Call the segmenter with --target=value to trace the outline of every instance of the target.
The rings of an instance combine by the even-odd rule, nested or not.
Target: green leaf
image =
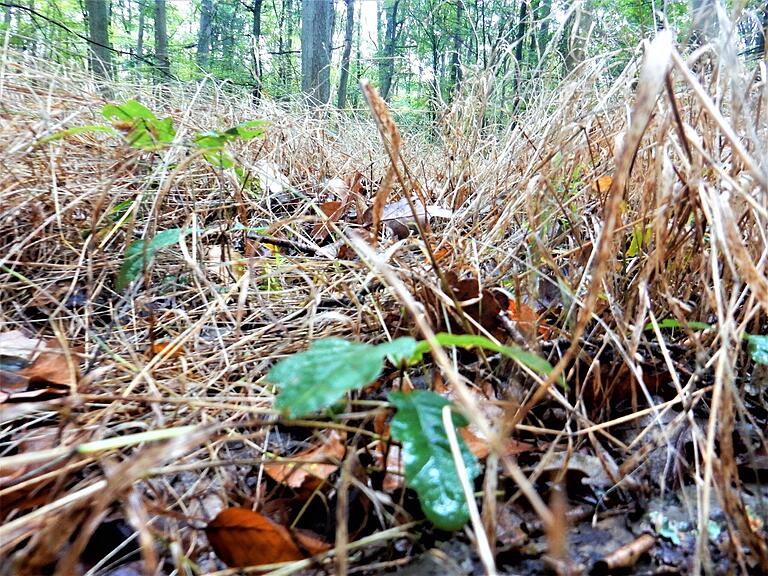
[[[131,243],[126,251],[125,257],[118,274],[116,285],[117,290],[121,291],[127,287],[142,271],[145,267],[149,265],[156,252],[161,249],[178,243],[183,232],[181,228],[176,228],[159,232],[153,239],[140,239]]]
[[[95,124],[93,125],[89,125],[73,127],[63,130],[58,131],[48,136],[42,138],[37,141],[35,145],[40,145],[44,144],[78,134],[92,132],[97,132],[106,133],[114,135],[116,132],[113,127],[99,124]]]
[[[652,229],[649,225],[643,230],[642,226],[636,225],[633,230],[633,236],[629,248],[627,249],[626,256],[631,257],[637,256],[642,248],[649,245],[652,239]]]
[[[108,121],[133,121],[138,119],[157,120],[157,118],[153,112],[135,100],[129,100],[120,105],[110,104],[105,105],[102,109],[102,115]]]
[[[173,142],[176,135],[172,118],[158,119],[153,112],[135,100],[129,100],[122,105],[108,104],[102,108],[102,114],[107,121],[114,122],[128,122],[132,126],[125,138],[130,146],[145,150],[157,150]]]
[[[213,166],[222,169],[234,167],[234,161],[229,152],[223,149],[213,149],[211,151],[203,153],[203,157]]]
[[[228,139],[220,134],[219,132],[213,131],[199,132],[195,137],[194,142],[197,147],[204,149],[219,149],[224,146]]]
[[[410,338],[402,338],[379,346],[363,343],[357,343],[335,338],[329,338],[314,342],[307,351],[289,356],[276,364],[269,372],[266,379],[281,390],[275,404],[277,408],[292,417],[298,417],[330,406],[342,397],[345,392],[363,387],[374,381],[382,370],[384,357],[390,355],[396,359],[406,356],[410,358],[409,351],[415,349],[415,342]]]
[[[548,375],[554,370],[551,364],[545,359],[517,347],[500,345],[483,336],[464,334],[460,335],[445,333],[437,333],[436,340],[442,346],[455,346],[467,349],[477,347],[502,354],[519,362],[535,372]],[[420,360],[424,353],[429,352],[430,348],[428,341],[421,341],[417,344],[415,352],[411,359],[412,363]],[[557,381],[563,388],[567,388],[565,381],[561,375]]]
[[[748,347],[751,357],[756,363],[768,365],[768,336],[764,335],[748,335]]]
[[[382,354],[386,355],[392,364],[398,367],[407,366],[416,352],[417,346],[415,339],[408,337],[401,337],[389,342],[378,345],[377,348]]]
[[[415,391],[410,393],[392,392],[387,398],[398,410],[391,423],[391,437],[402,443],[406,483],[417,492],[422,509],[429,520],[437,527],[444,530],[458,530],[469,520],[469,513],[442,419],[442,409],[451,402],[437,394],[427,391]],[[480,473],[479,463],[459,436],[459,443],[463,460],[471,481]],[[464,426],[468,423],[460,414],[452,413],[454,426]]]
[[[225,131],[226,134],[242,138],[248,140],[262,136],[264,132],[263,126],[269,122],[262,120],[254,120],[252,121],[247,121],[230,128]]]
[[[710,324],[694,321],[683,323],[671,318],[667,318],[658,323],[659,328],[662,329],[689,328],[693,330],[706,330],[712,328]],[[653,330],[653,323],[649,323],[644,326],[644,331]]]

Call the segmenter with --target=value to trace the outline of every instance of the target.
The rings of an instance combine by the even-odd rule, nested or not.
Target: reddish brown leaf
[[[159,354],[163,352],[173,344],[172,342],[164,341],[154,342],[149,348],[147,352],[149,356],[154,356]],[[168,358],[181,358],[184,354],[184,348],[180,346],[165,356]]]
[[[520,303],[519,308],[517,303],[514,299],[510,299],[507,308],[507,314],[510,319],[516,323],[516,327],[523,335],[529,338],[534,338],[537,333],[542,335],[546,340],[551,339],[552,335],[552,328],[539,324],[539,315],[528,305],[524,303]]]
[[[341,203],[343,202],[333,201],[322,203],[319,207],[328,219],[332,222],[337,222],[344,214],[347,206]],[[324,222],[318,222],[313,228],[311,235],[315,240],[319,242],[325,239],[330,234],[330,230],[328,224]]]
[[[490,452],[490,448],[486,440],[478,436],[468,428],[461,428],[459,431],[471,452],[480,460],[485,459]],[[530,452],[537,450],[536,446],[524,442],[520,442],[512,439],[509,439],[504,442],[504,455],[508,456]]]
[[[503,308],[492,291],[484,288],[480,293],[477,278],[470,278],[459,280],[456,274],[449,271],[446,276],[454,292],[456,299],[460,302],[470,302],[462,305],[463,312],[475,321],[496,338],[503,342],[509,335],[501,322],[501,315]],[[452,332],[461,334],[465,332],[464,327],[455,322],[452,326]]]
[[[53,351],[43,351],[35,360],[32,364],[17,373],[29,379],[30,383],[48,383],[68,387],[74,387],[79,377],[79,372],[76,367],[74,375],[70,372],[70,368],[66,356],[63,352]]]
[[[404,476],[405,472],[403,459],[401,454],[400,447],[395,445],[390,445],[387,455],[386,462],[386,472],[383,481],[382,487],[386,493],[402,488],[404,485]],[[380,458],[383,460],[383,456]]]
[[[217,556],[230,567],[242,567],[300,560],[305,558],[286,528],[273,522],[259,513],[243,508],[228,508],[219,513],[215,519],[209,523],[205,530],[210,543]]]
[[[326,440],[322,445],[305,450],[291,457],[289,462],[273,462],[265,464],[265,472],[277,482],[295,489],[303,488],[313,490],[324,480],[338,469],[338,464],[334,463],[343,459],[346,451],[342,436],[335,430],[330,432]]]
[[[315,533],[309,530],[296,528],[292,532],[295,540],[302,550],[310,555],[314,555],[326,552],[332,548],[332,545],[322,539]]]

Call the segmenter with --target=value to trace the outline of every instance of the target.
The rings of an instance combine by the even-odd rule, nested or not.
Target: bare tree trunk
[[[564,39],[566,43],[565,60],[566,73],[569,73],[585,60],[586,56],[586,48],[588,39],[592,25],[591,6],[589,6],[589,2],[585,2],[582,8],[575,11],[571,16],[570,26],[567,26],[570,32]]]
[[[346,105],[350,64],[354,27],[354,13],[355,11],[354,0],[346,0],[346,16],[344,49],[341,62],[341,72],[339,82],[337,98],[337,107],[343,109]]]
[[[155,26],[154,34],[155,36],[155,56],[156,66],[162,80],[167,80],[170,76],[170,65],[168,51],[167,22],[166,7],[166,0],[155,0],[154,22]]]
[[[109,25],[107,3],[105,0],[87,0],[86,4],[89,32],[90,66],[93,73],[98,77],[102,79],[109,79],[111,76],[111,52],[109,40]]]
[[[715,36],[717,27],[716,12],[714,0],[691,0],[691,10],[693,21],[693,26],[691,36],[691,45],[698,46],[707,43]]]
[[[331,21],[333,10],[333,0],[302,0],[301,56],[302,60],[302,90],[309,101],[315,104],[319,103],[326,104],[330,98],[330,89]]]
[[[136,56],[139,61],[144,57],[144,40],[145,20],[144,7],[142,2],[140,0],[139,5],[139,17],[137,37]]]
[[[13,9],[10,5],[5,7],[4,22],[4,28],[6,29],[10,28],[11,23],[12,21]]]
[[[201,10],[200,21],[196,51],[196,64],[202,68],[206,68],[209,65],[211,44],[211,29],[213,14],[213,0],[202,0],[201,5]]]
[[[252,31],[252,63],[254,71],[254,85],[252,89],[252,95],[254,100],[258,100],[261,96],[262,82],[262,70],[260,52],[261,24],[262,10],[263,0],[255,0],[252,8],[253,12]]]
[[[519,97],[519,90],[523,64],[523,48],[527,25],[528,13],[528,0],[522,0],[520,6],[518,18],[518,24],[515,39],[515,49],[516,69],[514,72],[513,91],[516,103]]]
[[[463,14],[463,0],[455,0],[455,12],[456,18],[454,27],[453,38],[454,48],[451,55],[450,74],[451,87],[453,93],[457,93],[462,77],[460,59],[460,55],[462,44],[461,29]]]
[[[380,89],[381,97],[387,102],[389,99],[395,67],[394,62],[396,43],[399,24],[397,18],[397,11],[401,0],[394,0],[391,5],[390,9],[387,13],[386,20],[387,22],[384,43],[385,43],[379,68],[380,84]]]

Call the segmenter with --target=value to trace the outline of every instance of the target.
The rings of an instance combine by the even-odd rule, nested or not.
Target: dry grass
[[[217,172],[181,144],[149,154],[99,134],[81,134],[39,146],[35,141],[64,128],[98,122],[102,98],[88,77],[6,52],[0,68],[0,318],[4,331],[21,328],[40,337],[53,338],[83,375],[70,395],[4,405],[0,461],[12,471],[0,485],[3,521],[0,549],[18,574],[33,574],[55,561],[60,574],[73,573],[91,535],[109,514],[123,516],[136,529],[147,574],[164,563],[186,574],[194,561],[203,573],[218,569],[199,528],[225,505],[260,502],[261,463],[290,443],[261,379],[275,360],[329,334],[369,341],[415,331],[417,324],[400,310],[426,306],[432,319],[456,313],[424,251],[425,242],[438,255],[441,271],[478,277],[484,286],[508,288],[520,301],[542,302],[551,336],[517,334],[518,343],[545,356],[565,372],[572,389],[567,394],[505,363],[441,364],[449,382],[489,384],[520,438],[549,442],[522,489],[535,501],[536,479],[556,452],[596,454],[622,493],[634,495],[643,457],[666,449],[673,464],[651,491],[695,484],[698,532],[705,535],[712,493],[726,514],[735,565],[768,567],[765,532],[750,526],[736,463],[747,445],[752,456],[766,456],[765,417],[768,401],[741,339],[742,333],[768,334],[768,187],[768,87],[764,63],[747,72],[730,56],[701,51],[684,62],[673,54],[669,82],[633,90],[634,64],[608,84],[605,60],[588,61],[556,91],[544,92],[507,126],[486,125],[485,105],[493,100],[485,77],[466,85],[463,94],[441,118],[438,135],[404,135],[399,167],[429,202],[455,211],[451,221],[432,219],[430,236],[397,243],[385,237],[378,260],[316,257],[285,248],[279,259],[235,229],[235,224],[267,229],[266,234],[310,245],[320,203],[331,198],[326,179],[363,173],[377,183],[389,164],[373,121],[330,115],[323,118],[264,102],[258,107],[215,86],[174,88],[171,94],[128,86],[112,86],[115,100],[137,96],[159,115],[172,114],[181,140],[194,132],[262,117],[272,122],[263,138],[235,145],[236,157],[247,170],[273,162],[291,183],[283,194],[243,192],[234,174]],[[195,228],[181,246],[162,251],[148,275],[121,295],[113,286],[128,243],[173,227]],[[89,442],[186,426],[196,430],[163,441],[62,451]],[[371,413],[353,413],[340,421],[365,430]],[[707,538],[700,538],[693,570],[708,563]],[[640,424],[632,441],[613,433],[629,423]],[[345,240],[355,226],[338,223],[332,238]],[[244,275],[231,263],[252,248]],[[661,332],[660,320],[674,319],[684,328]],[[694,445],[690,454],[679,452],[681,437]],[[710,330],[686,329],[690,322],[708,322]],[[395,278],[410,294],[387,290]],[[490,418],[488,427],[504,431],[504,420]],[[397,526],[389,510],[380,530]],[[156,341],[171,342],[159,353],[150,352]],[[129,200],[132,208],[116,215],[115,209]],[[403,537],[406,526],[381,537]],[[631,125],[644,111],[650,121]],[[390,201],[404,193],[396,183]]]

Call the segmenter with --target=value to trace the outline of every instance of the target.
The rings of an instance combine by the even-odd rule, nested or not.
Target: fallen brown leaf
[[[324,480],[338,469],[338,465],[334,461],[340,462],[344,457],[346,450],[341,434],[334,430],[329,433],[323,444],[300,452],[292,456],[288,462],[272,462],[265,464],[265,472],[275,481],[295,489],[304,488],[312,491]]]
[[[305,558],[286,528],[273,522],[264,516],[248,509],[235,507],[222,510],[208,525],[205,530],[208,539],[216,555],[230,567],[242,567],[300,560]]]

